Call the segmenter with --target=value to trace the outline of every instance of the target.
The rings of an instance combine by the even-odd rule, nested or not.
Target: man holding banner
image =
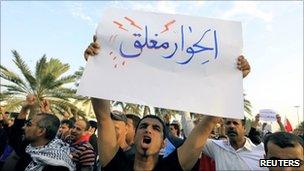
[[[98,27],[94,41],[86,50],[84,55],[86,59],[90,56],[98,56],[89,59],[78,90],[78,94],[91,97],[94,110],[98,122],[99,154],[101,164],[104,170],[191,170],[197,161],[206,142],[212,130],[221,117],[234,118],[240,119],[244,117],[242,80],[250,71],[250,67],[246,59],[242,56],[236,57],[242,51],[242,28],[240,22],[222,20],[200,17],[192,17],[180,15],[161,14],[118,9],[108,9],[103,17],[102,21]],[[164,123],[160,118],[154,115],[149,115],[142,118],[137,126],[134,141],[136,148],[135,159],[126,158],[119,146],[115,134],[115,128],[110,116],[110,100],[115,100],[197,113],[202,113],[213,116],[205,116],[193,129],[184,143],[166,158],[159,158],[160,149],[165,145]],[[240,135],[234,140],[244,140],[240,131]],[[102,52],[98,52],[102,44]]]
[[[165,143],[164,123],[161,119],[153,115],[149,115],[141,119],[136,129],[135,139],[134,140],[136,148],[135,159],[133,160],[125,157],[117,142],[115,134],[115,129],[113,121],[111,120],[110,109],[110,101],[96,98],[91,98],[98,125],[99,157],[100,157],[101,165],[104,170],[191,170],[197,161],[206,142],[212,130],[220,118],[217,117],[205,116],[200,122],[192,131],[182,146],[165,158],[159,158],[159,150],[164,147]],[[243,72],[243,78],[250,72],[250,67],[246,59],[242,56],[239,56],[237,64],[237,68]],[[94,43],[91,44],[85,52],[85,56],[86,60],[90,56],[94,56],[98,54],[100,45],[95,42],[96,38],[94,37]]]

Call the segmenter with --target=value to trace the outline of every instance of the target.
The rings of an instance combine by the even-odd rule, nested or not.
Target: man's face
[[[127,124],[128,132],[127,130],[126,140],[129,145],[133,143],[134,138],[135,134],[135,129],[133,125],[133,120],[128,118],[127,119]]]
[[[64,123],[62,124],[61,124],[58,130],[58,133],[63,137],[65,137],[70,134],[70,129],[68,125]]]
[[[43,128],[41,128],[37,125],[39,121],[41,118],[41,116],[34,116],[32,119],[28,120],[23,128],[24,130],[25,135],[25,139],[31,143],[36,141],[43,136],[44,133]]]
[[[303,147],[299,144],[298,144],[294,147],[288,147],[282,148],[271,142],[269,142],[267,143],[268,151],[265,157],[267,159],[299,159],[303,161],[304,159],[304,152]],[[299,167],[290,167],[292,168],[284,167],[269,167],[269,170],[301,170],[303,171],[304,169],[304,165],[303,165]]]
[[[241,120],[239,119],[226,119],[225,122],[225,130],[226,134],[229,138],[229,140],[235,141],[242,140],[240,139],[244,138],[246,130],[245,131],[245,126],[243,125]]]
[[[173,135],[176,137],[178,137],[177,133],[177,129],[174,129],[176,128],[172,125],[170,125],[170,131],[172,134]]]
[[[138,153],[144,156],[148,156],[158,154],[161,148],[165,147],[165,143],[163,137],[166,135],[163,135],[163,129],[164,129],[161,123],[157,119],[149,118],[145,118],[139,123],[136,134],[135,135],[135,142],[136,148]]]
[[[128,129],[126,123],[122,121],[119,121],[113,120],[116,134],[117,141],[119,145],[121,145],[125,143],[126,141],[126,136]]]
[[[74,128],[71,129],[71,139],[74,141],[76,141],[80,139],[82,135],[87,131],[85,130],[87,125],[86,126],[86,122],[82,120],[78,120],[74,125]]]

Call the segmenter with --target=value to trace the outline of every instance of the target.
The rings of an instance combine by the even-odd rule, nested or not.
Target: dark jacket
[[[20,171],[24,170],[27,166],[32,160],[31,156],[25,152],[25,148],[29,145],[29,142],[24,140],[23,141],[23,136],[24,132],[22,128],[24,126],[25,122],[25,120],[23,119],[18,119],[16,118],[14,122],[14,124],[11,128],[10,132],[9,133],[9,143],[16,153],[20,158],[17,162],[17,163],[14,170],[16,171]],[[60,166],[56,166],[46,165],[43,170],[44,171],[68,171],[68,168]]]

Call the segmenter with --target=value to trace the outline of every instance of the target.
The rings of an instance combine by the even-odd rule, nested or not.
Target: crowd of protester
[[[31,117],[27,116],[32,109],[37,98],[33,95],[27,95],[26,102],[17,116],[12,119],[9,114],[1,107],[0,128],[0,170],[7,171],[19,171],[23,170],[30,171],[82,171],[111,170],[115,171],[126,170],[162,170],[166,171],[189,170],[209,171],[216,170],[278,170],[287,168],[265,167],[260,167],[259,159],[296,159],[301,161],[301,165],[291,169],[298,170],[304,170],[303,162],[304,158],[304,127],[299,127],[292,133],[285,132],[281,117],[277,114],[277,122],[281,130],[277,132],[265,132],[260,126],[260,115],[256,115],[248,134],[246,134],[246,118],[242,119],[221,118],[186,112],[180,112],[181,118],[180,122],[172,119],[170,114],[165,114],[161,117],[154,115],[147,115],[143,117],[133,114],[112,110],[108,100],[93,98],[91,100],[97,121],[89,120],[85,118],[65,118],[60,121],[58,117],[50,112],[48,102],[43,101],[44,105],[40,105],[40,111]],[[250,67],[246,59],[242,55],[238,58],[237,67],[242,71],[244,78],[249,73]],[[96,55],[100,49],[98,44],[94,41],[85,52],[85,58]]]

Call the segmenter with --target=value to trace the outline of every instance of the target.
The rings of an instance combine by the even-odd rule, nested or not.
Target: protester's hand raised
[[[243,78],[247,76],[250,72],[250,66],[248,62],[243,55],[241,55],[238,57],[237,68],[242,71],[243,75]]]
[[[95,34],[93,37],[93,41],[88,47],[85,51],[84,53],[84,57],[86,61],[87,61],[90,56],[94,56],[98,54],[100,49],[100,46],[98,42],[97,44],[97,37]]]
[[[50,113],[51,112],[50,109],[50,104],[48,100],[44,99],[40,102],[40,108],[41,112],[46,113]]]
[[[35,95],[31,94],[29,94],[26,96],[26,100],[25,103],[22,107],[25,109],[29,109],[31,107],[35,105],[36,99]]]
[[[255,128],[257,128],[258,124],[260,120],[260,114],[258,113],[255,117],[255,119],[253,123],[252,122],[252,127]]]
[[[23,104],[20,112],[17,118],[20,119],[26,119],[26,117],[28,113],[28,111],[34,107],[36,102],[36,98],[35,95],[31,94],[28,94],[26,97],[26,99],[24,105]]]
[[[260,121],[260,114],[258,113],[255,117],[255,121],[258,122]]]
[[[276,116],[276,119],[279,124],[280,122],[281,124],[281,117],[278,113]]]

